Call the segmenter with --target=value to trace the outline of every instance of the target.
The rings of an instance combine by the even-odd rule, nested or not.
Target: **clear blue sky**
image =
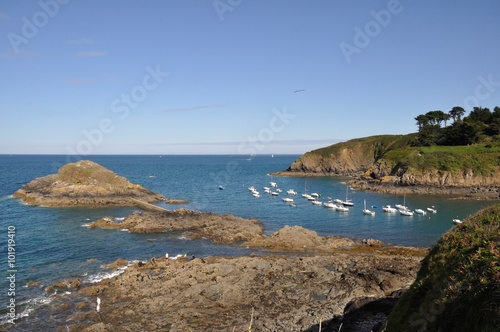
[[[500,107],[500,2],[496,0],[475,1],[389,0],[380,1],[224,0],[158,0],[144,1],[50,0],[28,1],[2,0],[0,6],[0,153],[101,154],[301,153],[342,140],[377,134],[402,134],[416,131],[414,116],[433,110],[449,111],[453,106],[462,105],[469,112],[473,106]]]

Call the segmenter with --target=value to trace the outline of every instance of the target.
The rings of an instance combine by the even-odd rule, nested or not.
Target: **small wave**
[[[128,229],[120,229],[120,231],[126,232],[130,233],[130,230]]]
[[[138,261],[134,260],[135,261],[129,261],[127,265],[122,267],[120,267],[113,271],[109,272],[100,272],[96,274],[92,275],[85,279],[85,282],[92,283],[97,283],[101,281],[106,279],[110,279],[124,273],[127,268]]]
[[[179,236],[178,239],[181,240],[190,240],[190,239],[183,235],[184,236]]]
[[[118,218],[114,218],[114,220],[115,222],[120,221],[126,220],[125,219],[125,217],[116,217]]]
[[[90,227],[90,224],[86,223],[87,224],[82,224],[81,227],[86,227],[86,228]]]
[[[29,316],[34,310],[43,305],[50,304],[54,298],[43,295],[38,297],[37,297],[23,301],[17,304],[16,305],[16,311],[17,313],[20,309],[23,310],[16,314],[14,321],[19,319],[25,317]],[[0,325],[11,324],[12,319],[5,314],[0,317]]]
[[[157,177],[153,175],[149,175],[151,176],[148,176],[148,178],[155,178]]]

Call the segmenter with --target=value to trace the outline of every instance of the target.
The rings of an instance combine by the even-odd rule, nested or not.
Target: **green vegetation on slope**
[[[481,211],[470,217],[461,225],[457,226],[442,237],[424,260],[416,280],[409,290],[400,298],[389,317],[385,331],[498,331],[500,322],[500,203]]]
[[[382,156],[389,150],[403,148],[409,146],[413,142],[416,137],[416,134],[408,134],[406,135],[380,135],[361,138],[352,139],[348,141],[335,144],[308,152],[308,154],[317,154],[323,157],[329,157],[332,155],[337,155],[344,149],[359,149],[360,147],[368,153],[371,153],[373,147],[374,149],[374,156],[375,160]]]
[[[386,152],[382,158],[387,164],[399,167],[403,167],[412,171],[423,172],[435,170],[442,171],[447,171],[451,173],[463,172],[469,170],[473,171],[474,175],[493,176],[495,168],[500,166],[500,143],[492,144],[484,144],[465,146],[439,146],[417,147],[409,147],[402,149],[397,149]]]

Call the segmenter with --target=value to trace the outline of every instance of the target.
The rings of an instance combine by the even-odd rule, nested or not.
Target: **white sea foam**
[[[130,233],[130,230],[128,229],[121,229],[121,231]]]
[[[18,312],[14,320],[29,316],[35,309],[43,305],[50,304],[54,298],[43,295],[42,296],[36,297],[16,304],[16,312],[22,307],[22,311]],[[11,319],[5,315],[0,316],[0,325],[10,324]]]
[[[177,238],[180,240],[188,240],[190,239],[185,236],[181,236]]]
[[[87,228],[91,225],[89,224],[85,223],[87,224],[82,224],[81,227],[86,227]]]
[[[120,267],[113,271],[109,272],[100,272],[96,274],[90,276],[84,280],[84,282],[93,283],[97,283],[105,279],[109,279],[117,276],[125,272],[126,269],[133,264],[139,261],[135,260],[133,261],[129,261],[127,265],[125,266]]]

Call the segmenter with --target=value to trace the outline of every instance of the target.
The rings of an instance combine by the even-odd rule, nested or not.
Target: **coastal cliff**
[[[162,195],[151,191],[137,184],[133,184],[126,179],[98,164],[88,160],[83,160],[65,165],[59,169],[57,174],[53,174],[38,178],[24,185],[12,195],[27,204],[54,207],[87,206],[93,207],[102,206],[137,206],[137,201],[150,203],[168,200]]]
[[[355,139],[339,143],[323,148],[308,152],[292,163],[290,167],[284,171],[277,173],[277,175],[296,176],[352,176],[359,175],[369,168],[383,155],[389,150],[408,146],[413,137],[412,135],[382,135],[363,138]]]
[[[356,139],[308,152],[292,163],[287,170],[273,174],[284,176],[346,176],[354,178],[350,183],[359,189],[398,194],[406,192],[426,194],[440,194],[460,197],[475,198],[500,199],[500,145],[484,144],[465,146],[445,146],[415,147],[410,145],[415,138],[414,134],[408,135],[383,135]]]

